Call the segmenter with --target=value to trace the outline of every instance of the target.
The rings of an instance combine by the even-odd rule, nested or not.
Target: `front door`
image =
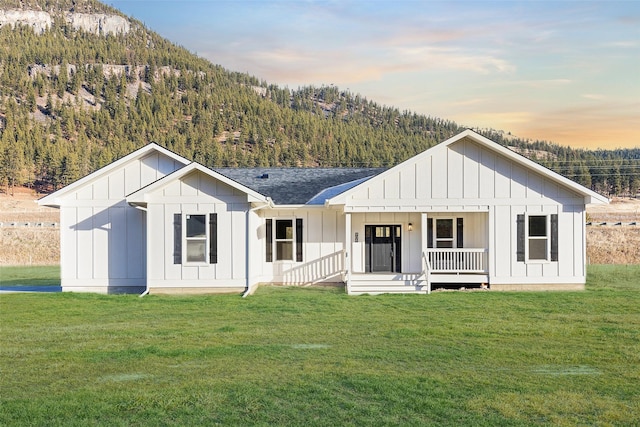
[[[365,266],[367,272],[401,272],[401,227],[398,225],[365,225],[365,243],[366,247],[365,252]]]

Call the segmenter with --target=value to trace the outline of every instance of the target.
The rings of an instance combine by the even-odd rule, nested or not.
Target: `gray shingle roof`
[[[271,198],[276,204],[305,204],[313,199],[315,204],[321,204],[317,196],[324,190],[347,183],[376,175],[386,170],[382,168],[214,168],[215,171],[232,179],[243,185]],[[346,191],[351,186],[344,186],[342,191]],[[332,197],[340,193],[331,192]]]

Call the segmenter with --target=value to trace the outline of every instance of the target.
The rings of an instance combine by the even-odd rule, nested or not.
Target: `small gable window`
[[[217,263],[217,213],[211,213],[207,214],[174,214],[174,264],[205,264],[209,263],[213,264]]]

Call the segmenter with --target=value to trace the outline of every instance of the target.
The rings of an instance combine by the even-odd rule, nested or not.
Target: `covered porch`
[[[487,285],[489,281],[488,211],[463,212],[389,212],[345,213],[345,268],[344,277],[345,287],[349,295],[392,293],[428,293],[440,287],[462,287]]]

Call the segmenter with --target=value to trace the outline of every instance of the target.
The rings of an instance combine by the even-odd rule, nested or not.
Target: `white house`
[[[61,208],[61,284],[64,291],[177,293],[250,292],[261,283],[301,285],[316,283],[343,283],[348,294],[379,293],[427,293],[439,286],[486,286],[495,290],[539,290],[584,289],[586,274],[585,245],[585,205],[609,203],[606,198],[468,129],[390,169],[309,169],[299,168],[208,169],[152,143],[68,186],[39,200],[39,204]]]

